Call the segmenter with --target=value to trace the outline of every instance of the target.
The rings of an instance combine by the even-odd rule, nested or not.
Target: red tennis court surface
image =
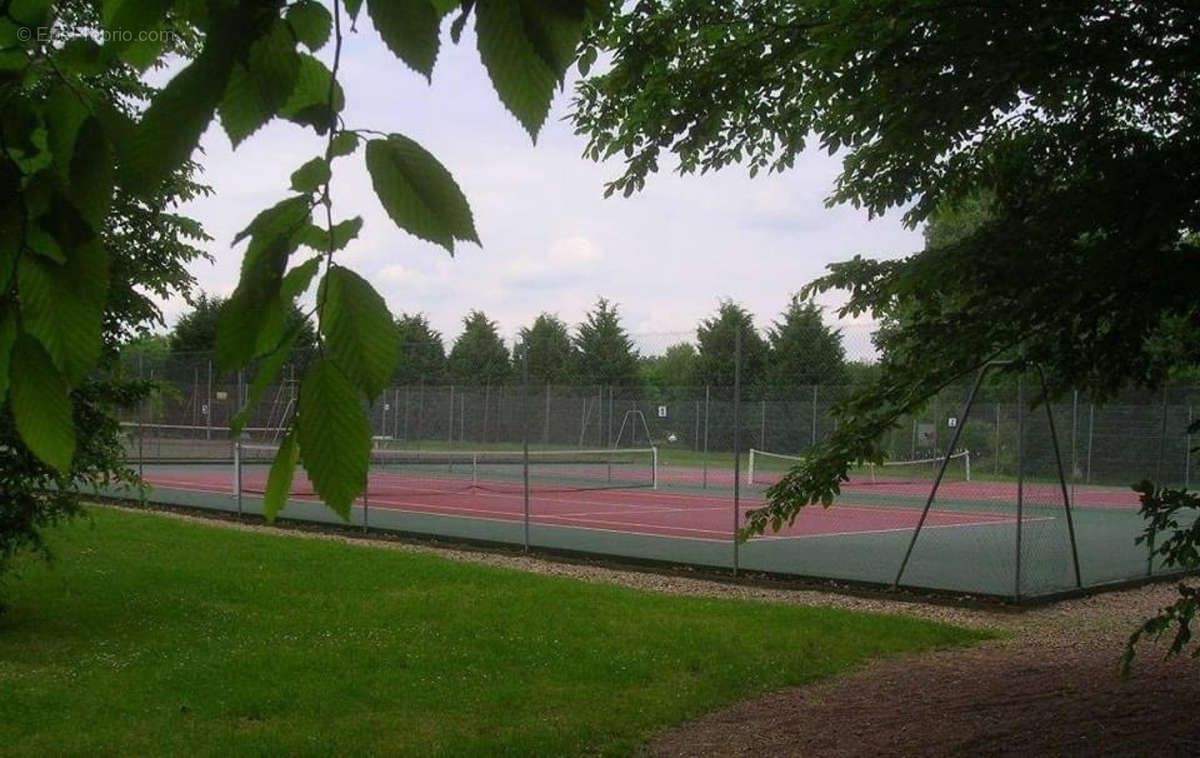
[[[577,491],[538,491],[535,487],[530,496],[531,521],[537,524],[684,538],[728,541],[733,527],[732,503],[730,493],[710,494],[647,489],[600,489]],[[475,487],[469,482],[457,482],[457,491],[450,491],[446,480],[423,481],[416,476],[378,486],[373,476],[369,508],[469,518],[520,521],[524,514],[524,499],[519,482],[480,480]],[[885,505],[856,502],[854,488],[849,488],[832,509],[813,507],[801,510],[794,524],[760,538],[772,540],[908,531],[915,528],[923,503]],[[171,489],[232,495],[232,472],[227,470],[148,466],[144,477],[151,485]],[[1013,523],[1016,519],[1010,514],[975,508],[957,510],[946,504],[932,509],[925,523],[925,529],[967,529]],[[266,472],[256,470],[243,472],[244,492],[261,492]],[[672,467],[666,481],[699,481],[703,474],[699,469]],[[759,492],[750,490],[743,495],[742,513],[762,505]],[[313,495],[293,494],[294,501],[315,501]],[[881,494],[880,486],[869,487],[873,495]],[[1040,520],[1047,517],[1026,516],[1026,520]]]

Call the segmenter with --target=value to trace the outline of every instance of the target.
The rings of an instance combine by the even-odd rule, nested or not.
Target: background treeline
[[[848,360],[841,331],[826,324],[819,305],[793,297],[784,310],[763,330],[755,324],[754,315],[734,301],[722,301],[714,314],[698,323],[694,339],[682,339],[659,354],[642,354],[622,322],[618,305],[600,297],[581,323],[571,326],[552,313],[543,313],[521,329],[511,346],[502,337],[497,323],[480,310],[471,310],[463,319],[463,330],[449,346],[423,313],[401,313],[394,321],[404,347],[391,382],[396,386],[453,385],[464,387],[511,384],[522,380],[522,346],[528,346],[528,382],[533,385],[635,387],[642,393],[668,401],[697,387],[727,388],[733,385],[737,333],[741,333],[742,353],[741,381],[747,397],[762,397],[803,386],[861,384],[874,376],[875,363]],[[144,338],[127,349],[129,358],[194,358],[213,350],[222,298],[201,293],[168,334]],[[297,341],[293,363],[301,366],[316,346],[316,336],[306,322]],[[304,316],[296,309],[291,318],[302,320]]]

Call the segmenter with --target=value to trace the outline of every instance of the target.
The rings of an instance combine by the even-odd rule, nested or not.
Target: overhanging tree
[[[287,317],[291,305],[314,286],[320,354],[305,371],[297,404],[269,477],[264,509],[270,519],[286,501],[293,471],[300,459],[323,500],[345,518],[365,481],[371,435],[365,412],[391,375],[401,347],[390,313],[369,282],[340,263],[339,253],[355,238],[363,222],[357,217],[334,221],[333,163],[361,150],[377,196],[396,225],[453,253],[456,243],[479,241],[468,203],[450,173],[426,150],[405,135],[348,127],[340,118],[346,100],[338,79],[345,29],[368,17],[390,50],[409,68],[431,78],[445,21],[455,42],[473,20],[480,57],[502,102],[535,138],[587,25],[608,13],[608,2],[519,3],[512,0],[411,0],[334,0],[328,7],[315,0],[222,0],[145,3],[117,0],[99,3],[99,24],[82,24],[67,9],[86,4],[33,0],[0,4],[0,371],[0,394],[19,440],[39,464],[68,477],[81,446],[69,399],[101,359],[106,302],[120,259],[104,246],[105,223],[123,196],[160,208],[205,130],[217,118],[235,147],[275,118],[315,132],[321,144],[293,173],[287,197],[253,217],[232,243],[246,243],[239,284],[222,312],[215,351],[222,371],[255,367],[247,404],[232,423],[236,432],[281,367],[300,333]],[[176,52],[184,57],[177,73],[145,102],[108,91],[94,79],[122,69],[140,81],[145,71]],[[145,284],[156,275],[147,269],[126,271],[134,284]],[[121,35],[96,36],[96,26],[123,30]]]
[[[170,168],[156,193],[140,196],[107,184],[111,152],[99,132],[126,121],[141,101],[156,94],[131,63],[118,56],[101,62],[95,45],[77,37],[51,49],[29,50],[14,44],[13,8],[6,4],[0,18],[0,450],[0,577],[18,549],[45,550],[40,530],[80,511],[82,493],[102,484],[133,483],[133,475],[124,465],[116,409],[130,407],[148,395],[150,385],[125,378],[121,358],[164,353],[166,343],[149,332],[165,323],[152,297],[187,296],[194,281],[186,265],[206,255],[195,245],[208,238],[198,223],[173,211],[173,207],[208,191],[193,179],[198,166],[186,160]],[[100,29],[101,20],[93,4],[78,2],[55,6],[55,22],[85,36]],[[181,35],[162,47],[162,51],[188,55],[189,41]],[[20,13],[39,13],[38,3],[21,4]]]
[[[1200,226],[1200,35],[1191,2],[1021,2],[966,4],[946,0],[813,2],[680,0],[630,5],[585,42],[612,55],[611,68],[579,85],[572,117],[593,158],[624,157],[624,171],[607,188],[629,194],[640,189],[668,153],[685,174],[744,162],[751,172],[788,170],[810,140],[842,156],[842,169],[828,202],[865,208],[871,216],[904,207],[904,221],[914,227],[940,211],[969,216],[970,205],[989,198],[981,221],[902,260],[878,261],[862,257],[836,264],[801,296],[840,288],[850,295],[841,315],[869,314],[896,323],[886,334],[878,380],[834,406],[838,428],[768,492],[769,504],[751,514],[747,534],[788,523],[807,505],[832,503],[855,462],[883,460],[879,439],[903,414],[921,405],[941,387],[1000,355],[1022,356],[1004,369],[1016,374],[1035,362],[1046,368],[1051,398],[1077,387],[1101,401],[1126,386],[1156,387],[1177,368],[1178,353],[1155,348],[1166,334],[1200,332],[1200,247],[1190,234]]]

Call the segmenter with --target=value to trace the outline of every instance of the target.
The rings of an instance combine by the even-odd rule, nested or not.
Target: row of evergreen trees
[[[734,301],[721,301],[716,313],[698,324],[694,342],[684,341],[668,347],[662,355],[641,355],[621,321],[618,306],[602,297],[574,329],[553,314],[541,313],[530,326],[522,328],[511,350],[499,333],[497,323],[476,309],[463,318],[464,329],[447,351],[441,334],[432,328],[424,314],[401,314],[395,321],[405,346],[394,376],[394,385],[447,384],[466,386],[509,383],[521,379],[521,346],[528,346],[528,382],[537,384],[667,388],[705,385],[732,386],[737,333],[742,333],[742,383],[748,388],[786,388],[814,384],[843,384],[861,380],[869,367],[847,361],[840,331],[830,328],[823,320],[820,306],[793,298],[778,319],[763,334],[755,327],[752,314]],[[192,309],[180,317],[170,334],[142,342],[141,349],[185,358],[212,351],[222,298],[200,295]],[[306,321],[296,350],[302,354],[312,350],[317,338]],[[292,318],[303,319],[298,310]]]

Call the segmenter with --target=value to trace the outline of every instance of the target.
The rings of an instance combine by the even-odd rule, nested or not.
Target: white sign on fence
[[[667,418],[667,406],[663,405],[659,405],[657,409],[657,416],[660,418]]]

